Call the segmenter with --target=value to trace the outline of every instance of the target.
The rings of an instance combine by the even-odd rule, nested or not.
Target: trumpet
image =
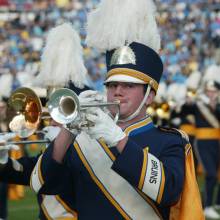
[[[48,139],[43,139],[41,140],[37,140],[33,141],[29,140],[31,141],[27,140],[15,141],[8,141],[3,145],[13,145],[22,144],[26,145],[31,144],[48,144],[52,142]]]
[[[75,128],[80,129],[85,126],[86,127],[93,126],[86,118],[84,113],[87,108],[94,107],[102,107],[100,108],[111,106],[113,105],[117,107],[117,113],[114,119],[116,123],[119,117],[120,105],[119,101],[112,102],[90,103],[80,103],[78,97],[75,92],[69,89],[63,88],[55,90],[51,95],[49,99],[47,104],[48,108],[44,113],[42,110],[42,106],[41,102],[39,98],[32,89],[26,87],[22,87],[17,89],[13,92],[9,98],[8,104],[8,108],[9,114],[12,118],[9,124],[9,127],[11,131],[16,133],[20,138],[26,138],[35,133],[39,126],[41,119],[45,118],[45,114],[49,113],[49,117],[50,117],[55,121],[65,126],[70,130]],[[27,141],[24,143],[29,144],[29,142]],[[73,122],[77,119],[77,123]],[[46,139],[45,141],[44,143],[48,142]]]
[[[70,130],[75,128],[77,129],[81,129],[81,127],[89,127],[94,125],[90,122],[91,121],[86,120],[85,113],[86,109],[93,107],[98,107],[102,108],[104,107],[113,106],[112,105],[117,107],[117,113],[114,119],[116,123],[119,117],[120,106],[120,102],[119,101],[111,102],[105,102],[97,103],[99,102],[89,103],[80,103],[78,97],[75,92],[69,89],[64,88],[56,90],[51,96],[48,102],[48,110],[51,117],[57,122],[61,124],[65,124]],[[73,123],[76,119],[79,120],[75,124]]]

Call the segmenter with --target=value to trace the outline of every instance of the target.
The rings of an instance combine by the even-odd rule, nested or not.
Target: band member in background
[[[7,183],[1,183],[0,181],[0,219],[3,219],[1,220],[7,219],[7,212],[8,214],[7,207],[7,197],[8,187]],[[3,100],[1,100],[0,103],[0,132],[7,132],[8,130],[8,128],[6,120],[6,113],[7,105],[5,101]]]
[[[217,178],[218,169],[219,165],[219,155],[220,151],[219,142],[220,135],[219,122],[219,118],[220,112],[218,106],[219,89],[218,76],[215,72],[211,72],[207,70],[207,71],[203,77],[200,88],[200,93],[197,94],[196,98],[191,99],[188,97],[188,102],[184,105],[182,110],[185,115],[193,114],[195,118],[196,129],[196,133],[197,146],[199,155],[205,174],[205,182],[203,199],[204,205],[204,213],[207,218],[218,219],[220,218],[220,216],[215,209],[215,205],[220,205],[220,189],[219,184]],[[213,204],[214,194],[214,190],[217,185],[218,189],[216,200]]]

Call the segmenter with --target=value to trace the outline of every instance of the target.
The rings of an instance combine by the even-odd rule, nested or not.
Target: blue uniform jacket
[[[191,105],[186,105],[188,104],[183,105],[182,111],[183,113],[183,117],[187,115],[188,114],[193,114],[195,117],[196,130],[195,134],[198,141],[207,141],[207,143],[212,142],[215,144],[215,141],[217,144],[220,138],[220,129],[219,124],[220,112],[217,108],[213,110],[207,105],[201,102]]]
[[[79,143],[85,139],[77,138],[74,143],[69,148],[62,164],[58,163],[52,159],[53,144],[46,150],[43,156],[38,162],[37,171],[39,179],[36,192],[46,194],[53,194],[64,193],[71,185],[74,193],[73,199],[75,203],[79,220],[97,219],[104,220],[121,219],[169,219],[170,206],[177,202],[183,189],[185,166],[185,146],[187,142],[177,131],[173,130],[161,129],[154,126],[150,118],[146,118],[131,125],[125,129],[129,139],[122,153],[118,153],[115,147],[108,148],[102,141],[96,142],[96,148],[92,146],[94,140],[88,141],[84,149],[83,144]]]

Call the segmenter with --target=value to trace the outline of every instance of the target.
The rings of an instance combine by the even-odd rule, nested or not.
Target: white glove
[[[96,91],[91,90],[87,90],[82,92],[81,92],[78,97],[79,99],[80,104],[82,103],[86,103],[97,102],[104,101],[105,99],[105,97]]]
[[[73,136],[77,136],[81,131],[81,129],[80,125],[81,121],[76,119],[74,121],[68,124],[63,125],[63,127],[69,131]]]
[[[103,138],[108,146],[113,146],[117,145],[118,142],[123,139],[126,135],[119,126],[117,126],[111,117],[105,113],[99,108],[89,108],[87,112],[86,118],[90,121],[94,123],[95,125],[91,127],[86,131],[92,139],[96,139]]]
[[[52,141],[56,138],[59,133],[61,129],[60,127],[56,126],[48,126],[43,128],[43,132],[45,133],[45,138],[50,140],[51,141]]]
[[[8,151],[11,150],[18,150],[20,149],[18,145],[13,144],[7,145],[6,144],[8,140],[13,138],[17,135],[14,133],[6,133],[8,134],[0,135],[0,164],[6,164],[8,161]]]

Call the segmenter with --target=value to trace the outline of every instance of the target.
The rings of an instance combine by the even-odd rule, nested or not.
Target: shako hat
[[[156,12],[156,8],[152,0],[102,0],[99,4],[97,8],[88,15],[87,36],[86,41],[88,45],[106,52],[107,75],[106,78],[105,83],[115,81],[148,84],[157,92],[159,82],[163,71],[163,65],[159,55],[160,45],[160,37],[155,18]]]

